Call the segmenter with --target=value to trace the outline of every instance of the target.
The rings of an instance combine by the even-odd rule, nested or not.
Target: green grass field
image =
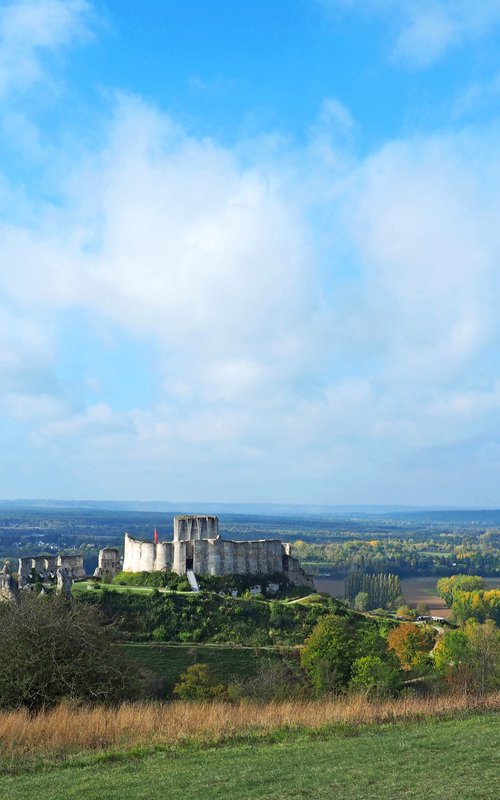
[[[141,666],[150,670],[161,676],[165,682],[165,690],[170,693],[182,672],[190,665],[197,662],[207,663],[218,681],[227,683],[231,677],[243,678],[255,675],[260,664],[278,657],[278,653],[271,648],[254,648],[222,646],[151,644],[132,644],[120,645],[131,658],[138,662]]]
[[[46,800],[64,799],[119,800],[221,800],[227,798],[238,800],[290,800],[298,798],[357,800],[495,800],[500,794],[499,776],[498,716],[489,713],[460,719],[366,727],[340,733],[311,734],[286,732],[280,741],[258,741],[207,748],[196,746],[171,748],[151,754],[137,753],[100,761],[94,756],[84,757],[78,765],[54,767],[2,779],[2,797],[6,800],[24,800],[28,797],[42,797]]]

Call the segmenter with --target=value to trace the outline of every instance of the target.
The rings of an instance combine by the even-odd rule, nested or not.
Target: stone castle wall
[[[129,572],[154,571],[172,570],[174,562],[173,552],[174,542],[160,542],[156,543],[137,540],[127,534],[125,536],[123,571]]]
[[[193,542],[193,566],[194,572],[199,574],[222,575],[236,574],[243,575],[268,575],[281,573],[283,569],[283,547],[281,542],[272,540],[242,541],[231,541],[218,538]]]

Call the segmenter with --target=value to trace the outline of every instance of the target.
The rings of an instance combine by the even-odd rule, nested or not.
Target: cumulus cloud
[[[115,97],[99,146],[74,161],[71,171],[52,185],[54,202],[31,197],[32,214],[0,223],[0,367],[2,411],[23,430],[32,448],[58,463],[66,486],[69,474],[90,494],[191,497],[201,491],[208,497],[337,501],[384,500],[417,501],[413,482],[422,482],[422,453],[436,447],[451,473],[455,470],[446,453],[480,440],[500,422],[499,378],[489,365],[500,336],[495,300],[499,291],[500,161],[496,128],[476,128],[394,140],[356,159],[349,138],[354,122],[337,100],[326,101],[303,149],[280,144],[262,153],[258,143],[230,147],[190,134],[170,116],[135,97]],[[128,389],[141,379],[132,355],[115,393],[93,371],[92,353],[80,369],[82,387],[100,388],[99,402],[69,384],[60,362],[67,321],[74,315],[92,329],[92,350],[99,339],[105,358],[113,358],[108,338],[140,341],[152,351],[157,390],[149,401],[129,400]],[[441,503],[452,482],[433,473],[427,501]],[[22,204],[4,180],[4,196]]]

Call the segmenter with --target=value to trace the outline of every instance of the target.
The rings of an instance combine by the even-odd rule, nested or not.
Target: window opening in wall
[[[186,570],[193,570],[194,559],[193,544],[190,540],[186,544]]]

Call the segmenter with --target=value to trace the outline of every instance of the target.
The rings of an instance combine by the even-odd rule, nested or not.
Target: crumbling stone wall
[[[83,563],[83,557],[80,553],[70,555],[51,556],[45,555],[22,557],[19,560],[18,571],[18,581],[21,588],[30,583],[34,577],[39,578],[42,582],[51,579],[55,579],[57,570],[59,568],[67,569],[68,573],[73,580],[86,578],[86,574]]]
[[[8,560],[4,565],[1,573],[0,574],[0,601],[12,601],[16,602],[18,598],[18,586],[11,573],[11,565]]]
[[[22,587],[31,580],[35,576],[41,580],[47,580],[55,577],[58,561],[56,556],[39,555],[39,556],[22,557],[19,559],[18,572],[19,586]]]
[[[83,556],[80,554],[73,554],[71,555],[60,555],[57,560],[57,568],[66,569],[70,577],[74,580],[82,579],[86,577],[86,574],[83,563]]]
[[[100,550],[98,560],[98,565],[94,572],[94,577],[100,578],[106,581],[111,581],[122,568],[122,563],[118,549],[114,548],[105,548]]]

